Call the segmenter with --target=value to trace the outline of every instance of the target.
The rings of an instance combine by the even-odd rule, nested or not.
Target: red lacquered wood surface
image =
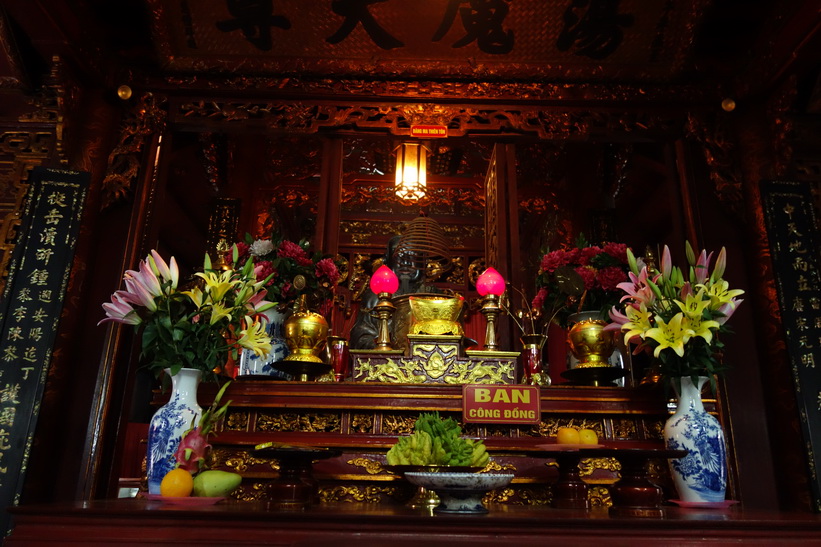
[[[814,514],[754,512],[736,506],[727,510],[688,509],[669,506],[659,518],[612,517],[606,510],[557,509],[543,506],[491,506],[488,515],[476,516],[432,515],[423,509],[416,510],[405,507],[361,504],[320,505],[299,511],[278,511],[261,502],[227,501],[204,507],[183,507],[142,500],[123,499],[12,508],[15,529],[4,544],[8,547],[43,545],[116,545],[122,547],[144,545],[204,546],[209,545],[359,545],[388,545],[392,547],[430,545],[569,545],[576,547],[611,545],[642,546],[743,543],[747,545],[821,545],[821,516]]]

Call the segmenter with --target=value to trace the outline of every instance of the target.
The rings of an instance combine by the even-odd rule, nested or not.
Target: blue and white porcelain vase
[[[678,394],[678,404],[675,413],[669,417],[664,426],[664,438],[667,449],[684,449],[689,451],[686,457],[668,460],[671,473],[680,501],[700,503],[716,503],[725,501],[727,474],[727,459],[724,433],[718,420],[704,409],[701,396],[702,386],[708,381],[708,377],[699,377],[695,386],[690,377],[684,377],[672,381]]]
[[[150,422],[148,436],[147,456],[146,460],[148,488],[149,494],[160,494],[160,483],[167,473],[176,466],[175,454],[185,431],[197,424],[202,413],[202,409],[197,402],[197,390],[201,380],[202,372],[196,369],[183,368],[175,375],[171,376],[172,384],[172,393],[168,402],[157,410]],[[165,369],[166,374],[170,374],[170,369]]]
[[[272,363],[283,360],[290,352],[283,334],[283,324],[290,314],[289,310],[285,312],[272,308],[262,313],[267,319],[266,331],[271,338],[272,350],[264,357],[258,357],[252,350],[244,349],[240,355],[239,365],[237,376],[269,376],[289,381],[291,377],[271,367]]]

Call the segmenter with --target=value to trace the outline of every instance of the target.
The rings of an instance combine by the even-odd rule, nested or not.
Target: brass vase
[[[571,321],[576,320],[568,330],[567,341],[570,351],[578,361],[577,368],[600,367],[611,367],[609,359],[613,352],[615,347],[614,333],[610,331],[603,331],[608,322],[601,320],[599,312],[581,312],[570,317]]]
[[[332,369],[321,357],[327,343],[329,324],[323,316],[308,309],[303,295],[296,304],[294,313],[284,322],[283,335],[290,351],[289,355],[277,364],[277,368],[303,381],[307,381],[312,378],[328,372]]]
[[[289,355],[285,357],[284,361],[302,361],[322,363],[323,359],[319,356],[326,346],[329,326],[324,316],[309,310],[302,305],[298,305],[297,310],[284,322],[284,337],[290,351]]]

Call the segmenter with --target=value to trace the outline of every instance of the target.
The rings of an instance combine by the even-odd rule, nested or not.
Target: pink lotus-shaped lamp
[[[477,278],[476,285],[478,293],[484,297],[484,302],[480,312],[486,317],[487,325],[484,349],[490,351],[494,351],[498,349],[496,334],[495,320],[501,310],[500,301],[501,296],[505,291],[505,281],[498,271],[491,267],[489,267]]]
[[[378,296],[378,302],[373,308],[372,313],[378,322],[378,330],[376,339],[374,349],[379,350],[392,350],[389,328],[389,321],[395,310],[395,306],[391,301],[391,296],[398,290],[399,284],[398,276],[386,265],[382,265],[373,274],[370,281],[370,288]]]

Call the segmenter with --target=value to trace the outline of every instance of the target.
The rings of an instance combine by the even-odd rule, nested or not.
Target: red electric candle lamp
[[[378,296],[378,302],[373,308],[371,312],[378,322],[378,330],[376,339],[374,349],[379,350],[392,350],[389,328],[389,321],[395,310],[395,306],[391,301],[391,296],[398,290],[399,284],[398,276],[386,265],[382,265],[373,274],[370,281],[370,288]]]
[[[499,346],[496,337],[496,333],[495,320],[501,310],[500,302],[501,296],[505,291],[505,281],[498,271],[489,266],[478,278],[476,284],[477,290],[480,295],[484,297],[484,302],[480,312],[486,317],[487,325],[484,349],[490,351],[498,350]]]

